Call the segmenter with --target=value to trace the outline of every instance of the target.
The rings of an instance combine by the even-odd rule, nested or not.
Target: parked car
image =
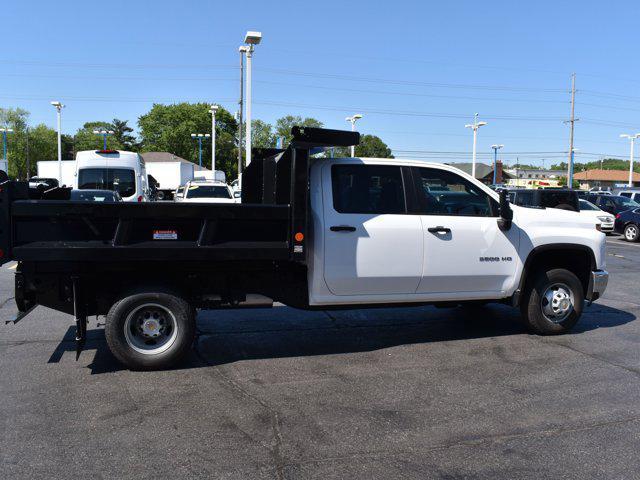
[[[626,197],[631,199],[639,203],[640,203],[640,190],[632,189],[629,189],[625,190],[621,190],[617,192],[617,195]]]
[[[564,189],[528,189],[524,190],[509,190],[508,194],[510,202],[516,205],[528,207],[541,208],[554,208],[578,212],[580,210],[578,202],[578,196],[574,190]]]
[[[611,195],[613,194],[610,188],[608,187],[594,187],[589,190],[589,192],[593,194],[604,195]]]
[[[635,202],[629,198],[622,196],[595,194],[590,194],[585,197],[586,200],[592,203],[608,213],[615,215],[623,211],[640,207],[640,203]]]
[[[628,210],[620,213],[616,215],[614,231],[622,234],[624,239],[631,242],[636,242],[640,240],[640,208],[636,209]]]
[[[583,199],[579,199],[580,214],[587,218],[591,218],[598,224],[600,224],[600,230],[606,234],[613,232],[614,226],[615,216],[608,213],[602,210],[592,203]]]
[[[81,190],[77,189],[75,190],[71,190],[70,195],[70,200],[75,201],[103,202],[108,203],[119,202],[123,201],[120,195],[117,191],[103,190]]]
[[[224,183],[215,181],[190,181],[185,185],[183,197],[180,201],[194,203],[237,203],[232,190],[229,186]]]

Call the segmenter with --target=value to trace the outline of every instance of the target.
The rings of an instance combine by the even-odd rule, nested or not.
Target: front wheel
[[[637,226],[639,225],[631,224],[626,225],[624,231],[624,239],[630,242],[637,242],[640,238],[640,228]]]
[[[563,269],[554,269],[546,271],[538,272],[534,278],[532,283],[525,293],[522,304],[522,315],[527,326],[535,333],[542,335],[553,335],[565,333],[571,330],[579,320],[582,312],[584,301],[584,289],[579,279],[570,271]]]
[[[145,292],[131,295],[120,299],[113,305],[107,315],[105,327],[105,335],[109,348],[117,359],[128,368],[136,370],[150,370],[168,368],[176,365],[190,349],[195,335],[195,312],[185,300],[171,293],[163,292]]]

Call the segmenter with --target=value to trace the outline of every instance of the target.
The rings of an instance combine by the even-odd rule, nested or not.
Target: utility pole
[[[214,173],[214,179],[215,177],[215,172],[216,166],[215,168],[216,140],[216,113],[218,109],[218,105],[212,104],[210,107],[209,113],[211,113],[212,117],[212,132],[211,136],[212,140],[212,158],[211,169]]]
[[[30,177],[30,165],[29,138],[29,129],[28,125],[25,129],[26,137],[25,139],[26,143],[26,179],[27,181]]]
[[[569,155],[567,182],[567,187],[572,190],[573,184],[573,177],[574,145],[574,125],[576,120],[575,117],[575,73],[573,73],[571,77],[571,114],[569,122],[570,124]]]

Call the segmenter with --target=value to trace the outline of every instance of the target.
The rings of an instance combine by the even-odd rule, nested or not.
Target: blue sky
[[[576,138],[578,161],[597,158],[600,154],[628,156],[628,143],[618,138],[620,133],[640,131],[640,61],[634,51],[639,39],[640,4],[636,1],[483,1],[278,1],[126,1],[95,2],[33,0],[8,2],[3,7],[2,24],[4,47],[0,57],[0,107],[23,107],[31,112],[31,123],[55,124],[55,113],[48,100],[57,99],[68,105],[63,114],[63,132],[74,133],[86,120],[129,119],[131,124],[155,102],[199,101],[216,102],[235,112],[238,93],[237,50],[247,29],[263,31],[263,40],[254,57],[254,117],[270,122],[287,113],[314,116],[331,128],[346,128],[345,115],[363,113],[358,130],[380,136],[400,156],[423,157],[440,161],[465,161],[471,156],[471,132],[463,127],[477,111],[489,124],[479,131],[478,151],[487,156],[492,143],[504,143],[504,160],[550,165],[563,159],[568,146],[568,129],[570,73],[577,73]],[[422,152],[463,152],[442,155]]]

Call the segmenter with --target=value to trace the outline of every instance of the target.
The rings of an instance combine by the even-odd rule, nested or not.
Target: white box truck
[[[57,159],[50,161],[37,161],[37,176],[40,178],[50,178],[59,179],[59,167]],[[76,160],[61,160],[62,168],[62,178],[60,182],[60,186],[67,186],[71,187],[75,184],[76,168]]]
[[[157,189],[157,200],[169,200],[173,199],[173,193],[179,186],[184,185],[189,181],[193,180],[194,176],[194,165],[188,162],[174,161],[169,162],[146,162],[147,174],[153,177],[158,184]]]

